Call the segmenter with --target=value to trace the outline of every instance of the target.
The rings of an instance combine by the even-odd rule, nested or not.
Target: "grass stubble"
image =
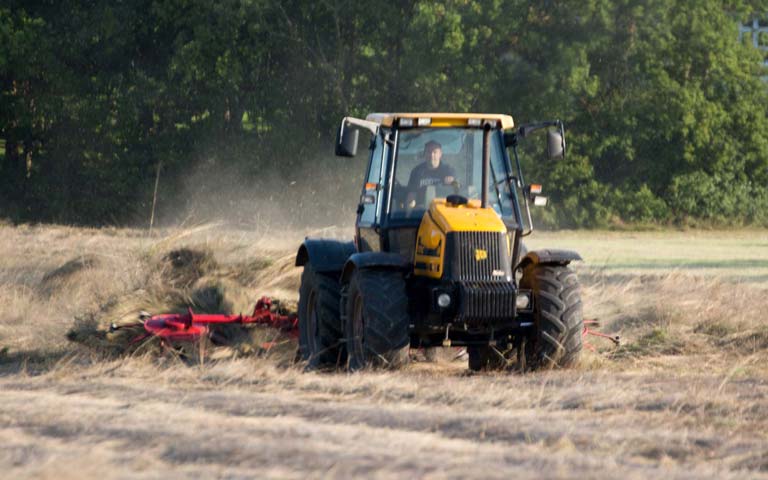
[[[621,348],[590,338],[596,352],[586,351],[576,369],[522,374],[497,373],[469,374],[463,361],[415,362],[402,372],[314,373],[289,364],[294,350],[290,343],[267,354],[248,347],[279,338],[272,332],[256,330],[227,348],[211,349],[206,357],[192,362],[158,351],[157,345],[127,351],[122,343],[107,338],[109,323],[131,325],[139,311],[173,311],[192,305],[199,311],[247,312],[259,295],[271,295],[295,308],[299,271],[293,267],[293,250],[302,236],[294,232],[247,232],[208,225],[160,232],[150,238],[140,231],[39,226],[0,227],[0,376],[0,471],[12,478],[229,478],[408,477],[635,478],[768,478],[768,333],[766,288],[757,281],[678,268],[629,272],[606,264],[578,266],[587,318],[599,318],[602,331],[623,337]],[[544,236],[550,244],[587,242],[582,233]],[[608,248],[620,251],[621,235],[611,233]],[[627,233],[627,250],[635,252],[637,233]],[[661,244],[665,233],[643,233]],[[688,244],[684,253],[696,256]]]

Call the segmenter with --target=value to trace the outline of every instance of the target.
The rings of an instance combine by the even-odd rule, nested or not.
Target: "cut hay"
[[[726,282],[720,278],[705,277],[677,271],[666,274],[640,275],[628,277],[591,271],[581,273],[583,298],[589,306],[589,315],[599,318],[605,332],[622,337],[622,346],[611,350],[611,357],[616,359],[663,356],[679,356],[727,351],[729,355],[748,355],[768,349],[768,332],[763,319],[768,304],[763,290],[746,283]]]
[[[77,281],[77,277],[96,267],[99,263],[97,258],[92,255],[83,255],[72,259],[45,274],[40,281],[39,290],[41,294],[48,297],[62,290],[69,284]]]
[[[218,269],[218,265],[214,258],[213,253],[208,250],[200,250],[189,248],[180,248],[169,252],[162,257],[163,265],[163,278],[173,286],[185,287],[190,285],[206,274]]]
[[[210,326],[210,336],[198,342],[187,342],[170,345],[155,337],[145,337],[141,316],[168,313],[184,313],[190,308],[197,313],[250,314],[262,292],[254,290],[255,279],[231,266],[220,266],[209,250],[184,247],[148,259],[146,278],[141,288],[110,299],[95,309],[77,317],[74,325],[67,334],[68,339],[89,349],[109,356],[118,355],[151,354],[163,356],[172,355],[195,363],[210,359],[228,358],[269,353],[282,361],[292,360],[296,349],[295,342],[280,331],[258,325],[225,324]],[[295,312],[295,301],[283,302],[278,301],[283,312]],[[274,267],[271,260],[261,260],[262,268]],[[237,278],[248,280],[251,285],[244,285]],[[249,267],[252,262],[243,266]]]
[[[247,288],[235,281],[228,278],[218,278],[214,276],[199,278],[190,288],[188,303],[193,310],[200,313],[213,313],[232,314],[247,313],[252,310],[255,302],[254,293]]]

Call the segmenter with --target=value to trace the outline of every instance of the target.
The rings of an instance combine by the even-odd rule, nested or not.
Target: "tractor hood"
[[[432,201],[428,210],[423,217],[417,233],[416,247],[414,254],[414,274],[437,279],[441,278],[446,271],[445,256],[449,235],[462,235],[462,231],[471,234],[486,234],[497,238],[506,236],[507,230],[502,220],[492,208],[481,208],[480,200],[470,200],[457,196],[451,196],[446,199],[439,198]],[[472,254],[477,256],[479,262],[483,260],[490,254],[485,245],[478,244],[476,250]],[[508,244],[505,239],[499,247],[508,254]]]
[[[491,232],[506,233],[507,229],[498,214],[491,208],[481,208],[481,200],[469,200],[464,204],[456,204],[443,199],[434,199],[431,204],[427,214],[444,234],[455,231],[478,232]]]

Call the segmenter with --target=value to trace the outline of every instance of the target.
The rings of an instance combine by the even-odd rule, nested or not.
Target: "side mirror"
[[[565,155],[565,140],[564,135],[562,129],[560,131],[554,130],[547,130],[547,144],[548,154],[549,158],[563,158]]]
[[[346,122],[342,122],[342,124],[337,132],[335,153],[337,156],[352,157],[356,156],[359,136],[359,130],[355,128],[344,127]]]

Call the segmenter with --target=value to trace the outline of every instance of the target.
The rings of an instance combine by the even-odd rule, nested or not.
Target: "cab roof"
[[[502,129],[509,129],[514,127],[513,119],[510,115],[500,114],[466,113],[371,113],[366,118],[366,120],[377,123],[385,127],[392,127],[397,120],[405,118],[410,119],[431,119],[430,125],[420,125],[427,127],[452,127],[467,126],[469,120],[494,120],[500,123]]]

